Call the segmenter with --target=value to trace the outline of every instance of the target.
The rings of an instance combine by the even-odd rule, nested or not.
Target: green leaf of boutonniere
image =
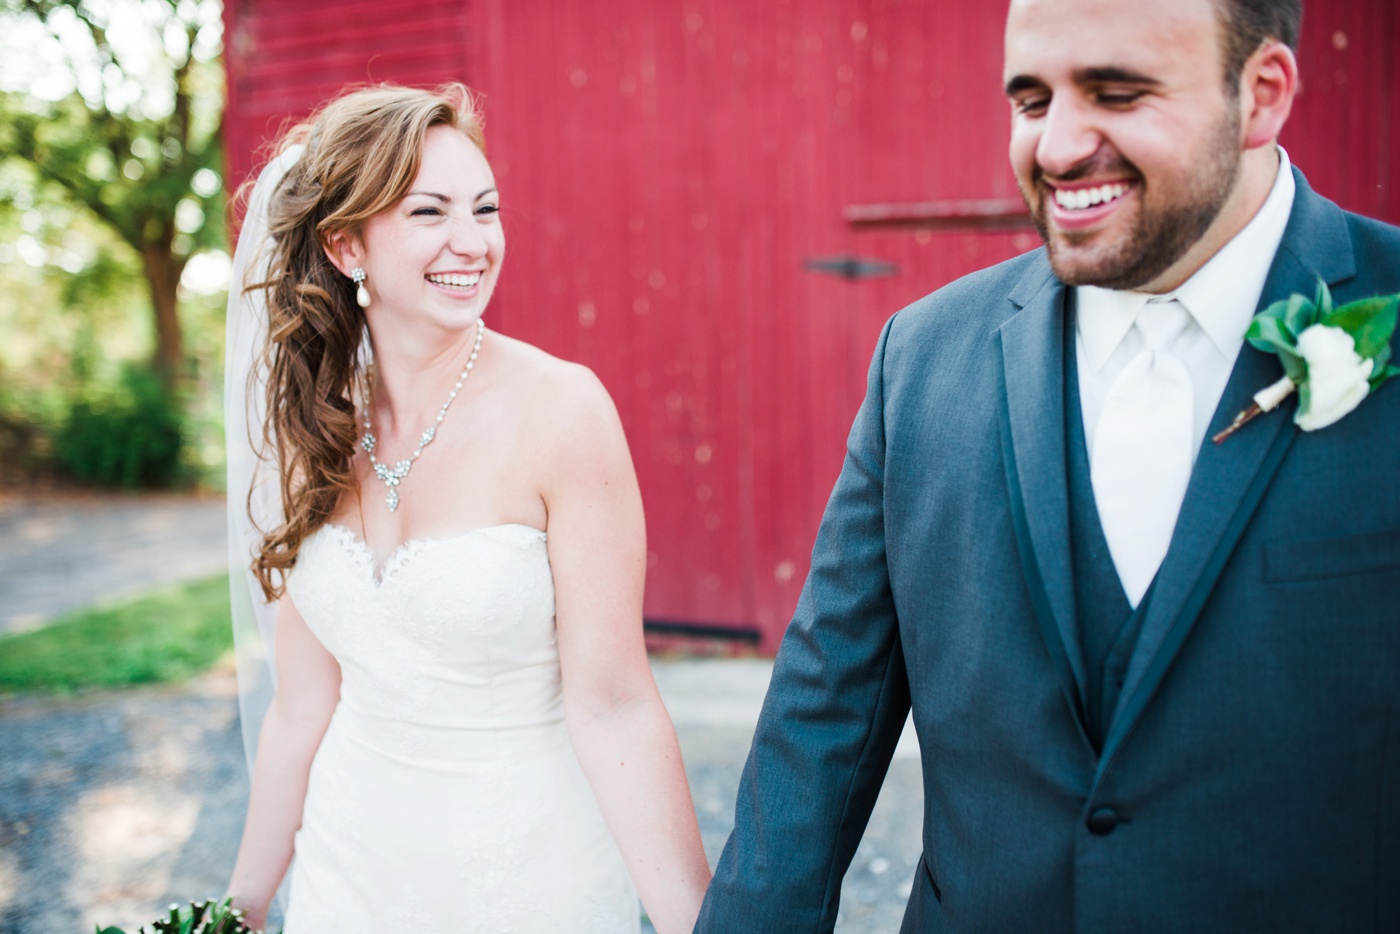
[[[1333,309],[1333,302],[1330,290],[1325,281],[1320,276],[1314,302],[1314,304],[1321,315],[1329,312]]]
[[[1266,311],[1253,320],[1246,334],[1246,338],[1252,346],[1264,352],[1277,354],[1287,375],[1296,382],[1300,382],[1306,375],[1306,365],[1296,351],[1296,335],[1291,333],[1285,322],[1284,314],[1273,315]],[[1281,302],[1271,306],[1270,310],[1288,304]],[[1285,308],[1279,308],[1280,312],[1286,312]]]
[[[1391,344],[1386,344],[1374,357],[1373,372],[1370,382],[1373,391],[1389,378],[1400,374],[1400,368],[1388,364],[1393,354]]]
[[[1295,294],[1289,299],[1279,303],[1284,306],[1283,321],[1295,340],[1297,335],[1317,321],[1323,308],[1331,309],[1331,296],[1323,283],[1315,301],[1311,303],[1302,294]]]
[[[1340,328],[1353,336],[1356,343],[1356,352],[1363,357],[1375,359],[1383,351],[1389,351],[1389,340],[1397,325],[1397,311],[1400,307],[1400,296],[1379,296],[1344,305],[1321,317],[1321,324]]]

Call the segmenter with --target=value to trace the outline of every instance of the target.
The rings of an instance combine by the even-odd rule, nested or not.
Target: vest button
[[[1119,816],[1112,808],[1102,807],[1092,812],[1089,816],[1086,823],[1089,831],[1096,836],[1104,836],[1114,832],[1120,820]]]

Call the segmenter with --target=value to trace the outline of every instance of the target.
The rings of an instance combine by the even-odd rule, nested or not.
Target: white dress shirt
[[[1168,348],[1190,371],[1194,388],[1193,461],[1198,452],[1224,390],[1263,291],[1264,284],[1288,222],[1296,189],[1287,154],[1278,146],[1280,164],[1270,194],[1258,212],[1243,229],[1182,285],[1164,296],[1086,286],[1076,287],[1077,312],[1076,349],[1080,400],[1086,440],[1091,459],[1104,400],[1121,371],[1144,349],[1143,339],[1133,325],[1148,299],[1173,297],[1188,311],[1191,320]]]

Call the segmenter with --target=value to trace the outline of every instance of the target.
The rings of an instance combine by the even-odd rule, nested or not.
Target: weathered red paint
[[[597,370],[619,405],[647,502],[650,558],[646,611],[650,619],[756,633],[767,650],[775,647],[798,595],[822,508],[840,465],[846,432],[864,390],[866,363],[881,324],[894,310],[957,276],[1032,247],[1039,241],[1015,219],[1016,189],[1006,161],[1009,113],[999,91],[1003,5],[889,0],[668,0],[418,0],[395,4],[310,0],[227,0],[228,139],[231,180],[242,180],[259,161],[254,153],[288,115],[301,115],[348,83],[384,80],[423,85],[462,79],[483,93],[491,158],[503,191],[510,258],[492,315],[495,326]],[[1306,84],[1284,142],[1317,189],[1355,210],[1400,222],[1400,70],[1393,62],[1400,22],[1393,0],[1311,0],[1300,56]],[[845,258],[890,262],[896,275],[851,281],[808,267],[807,260]]]

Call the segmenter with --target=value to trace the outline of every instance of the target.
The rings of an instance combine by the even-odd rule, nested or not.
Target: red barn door
[[[509,258],[491,317],[495,326],[598,371],[619,405],[642,483],[649,533],[648,620],[735,634],[774,648],[798,596],[822,509],[840,466],[847,429],[863,394],[867,361],[882,322],[897,309],[957,276],[1038,245],[1023,223],[1006,157],[1009,117],[1000,90],[1003,4],[930,3],[925,0],[590,0],[418,0],[396,4],[315,0],[228,0],[229,160],[236,181],[254,164],[253,150],[289,115],[299,116],[349,82],[387,80],[424,85],[462,79],[483,93],[490,155],[502,189]],[[1400,22],[1393,0],[1311,0],[1301,56],[1305,87],[1284,142],[1316,188],[1353,209],[1400,221],[1400,146],[1394,146],[1400,73],[1391,60]]]
[[[754,4],[615,0],[602,4],[535,3],[529,16],[512,4],[483,4],[491,48],[480,50],[492,158],[504,192],[512,257],[502,285],[501,326],[599,371],[622,410],[646,497],[650,542],[649,619],[756,633],[773,647],[796,601],[823,506],[840,466],[847,430],[862,395],[869,356],[883,320],[905,303],[959,274],[1032,245],[1023,235],[867,233],[845,221],[848,207],[875,201],[1016,196],[1005,158],[1006,120],[999,89],[1001,10],[990,6],[836,0]]]

